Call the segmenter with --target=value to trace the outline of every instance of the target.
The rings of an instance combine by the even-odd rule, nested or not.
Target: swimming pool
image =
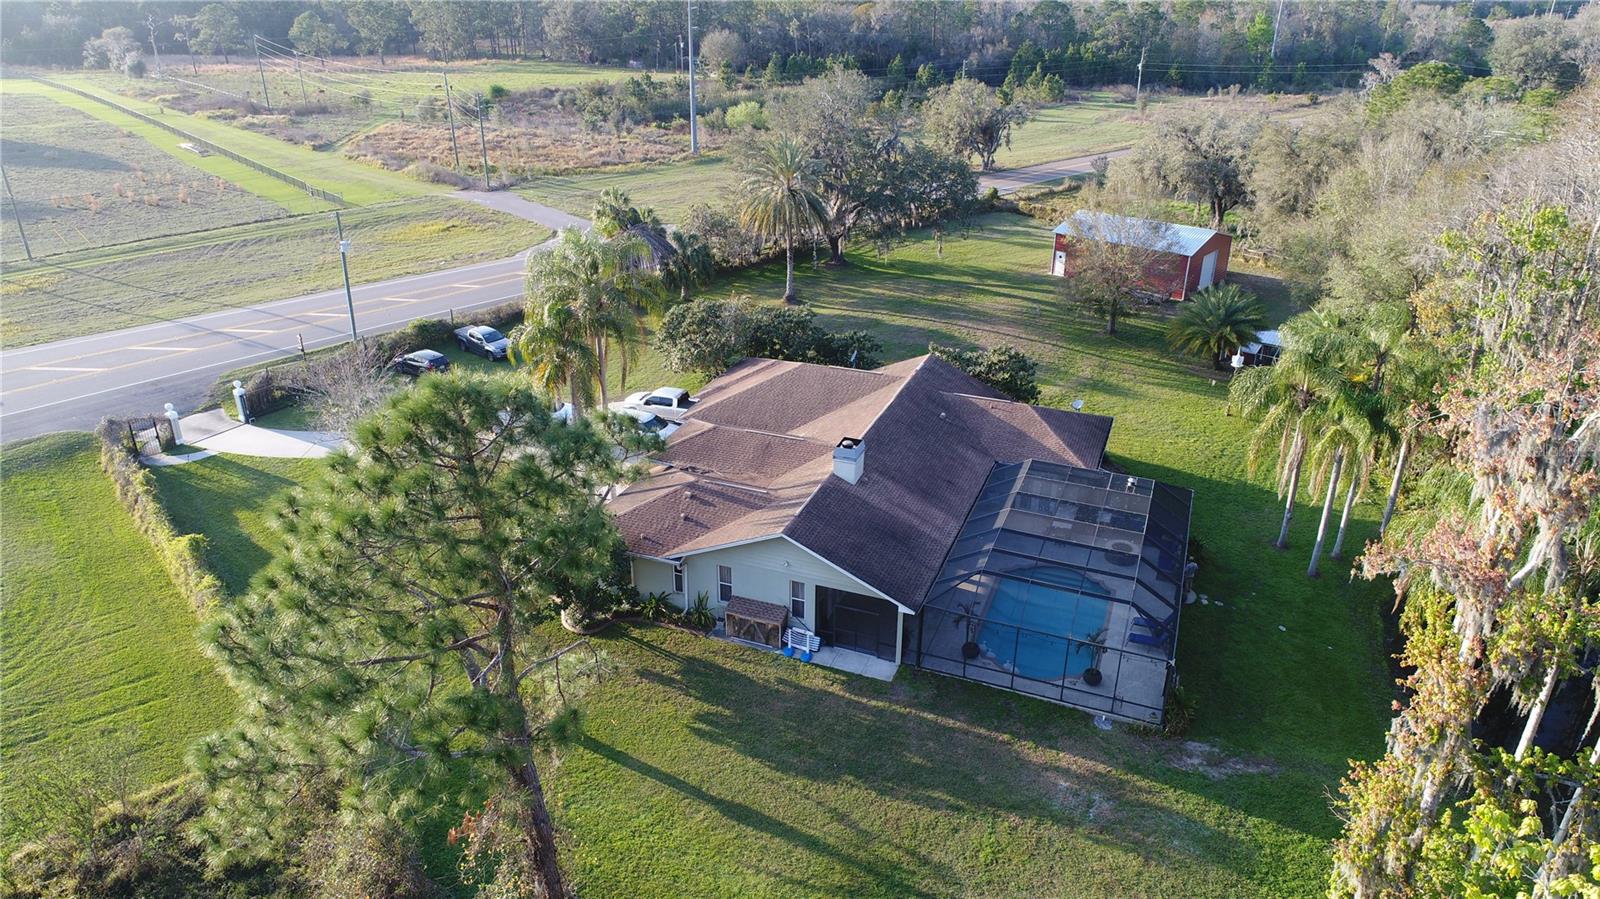
[[[1080,641],[1103,642],[1110,604],[1107,600],[1083,595],[1076,591],[1086,586],[1084,575],[1069,569],[1050,568],[1029,573],[1048,574],[1059,586],[1025,582],[1006,577],[999,578],[977,638],[983,650],[1017,675],[1043,681],[1056,681],[1063,677],[1078,677],[1095,662],[1096,648]]]

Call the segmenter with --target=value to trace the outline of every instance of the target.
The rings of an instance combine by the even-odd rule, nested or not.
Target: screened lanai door
[[[870,654],[891,661],[895,660],[896,636],[899,625],[898,610],[893,604],[874,597],[818,585],[816,589],[818,634],[826,644]]]

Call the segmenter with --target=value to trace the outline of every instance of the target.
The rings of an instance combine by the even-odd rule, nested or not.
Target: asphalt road
[[[193,412],[220,375],[238,367],[300,354],[302,339],[307,350],[349,340],[350,316],[342,288],[253,307],[30,346],[0,353],[0,441],[7,442],[54,431],[91,429],[106,414],[154,412],[170,401],[183,413]],[[394,330],[417,318],[445,316],[517,298],[521,295],[525,255],[355,287],[352,292],[357,328],[364,335]]]
[[[154,413],[170,401],[183,414],[196,410],[220,375],[232,369],[301,353],[347,340],[351,323],[342,288],[252,307],[75,338],[0,352],[0,443],[56,431],[91,429],[104,415]],[[526,252],[516,257],[359,286],[353,290],[356,325],[362,335],[395,330],[418,318],[444,316],[521,297]],[[987,174],[979,180],[984,190],[994,186],[1004,193],[1088,172],[1096,155],[1116,157],[1125,149]],[[587,227],[586,221],[503,192],[460,191],[458,198],[557,227]]]

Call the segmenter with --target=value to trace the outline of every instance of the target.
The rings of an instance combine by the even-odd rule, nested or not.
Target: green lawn
[[[277,544],[266,520],[276,499],[287,489],[307,479],[320,463],[316,460],[263,458],[220,454],[188,464],[152,469],[161,503],[168,510],[179,533],[199,533],[205,535],[208,543],[204,556],[206,564],[221,579],[227,592],[236,596],[247,590],[251,576],[269,561]]]
[[[652,207],[665,222],[678,224],[693,205],[725,206],[730,201],[738,178],[726,156],[708,153],[699,157],[666,163],[612,168],[590,173],[558,176],[539,176],[515,189],[531,200],[588,218],[601,191],[613,187],[624,190],[638,207]]]
[[[0,784],[0,845],[10,847],[47,821],[50,810],[17,806],[16,783],[29,775],[28,760],[47,755],[67,761],[96,753],[111,732],[132,737],[131,770],[143,786],[183,774],[183,754],[194,739],[226,723],[232,717],[236,699],[196,643],[196,618],[113,493],[111,482],[99,468],[94,438],[85,434],[62,434],[5,446],[0,484],[0,551],[5,567],[0,623],[0,752],[6,772]]]
[[[1137,118],[1130,104],[1118,101],[1108,92],[1088,93],[1082,101],[1044,107],[1037,110],[1033,119],[1013,132],[1010,148],[1001,148],[996,157],[996,167],[1003,169],[1053,161],[1128,146],[1137,140],[1145,126]]]
[[[63,315],[70,315],[81,334],[148,323],[152,320],[240,307],[335,288],[341,284],[339,256],[332,215],[314,215],[149,241],[75,255],[56,264],[10,264],[0,276],[0,338],[13,347],[55,338]],[[342,214],[346,236],[351,240],[350,275],[359,284],[513,255],[550,237],[549,230],[535,223],[446,197],[428,197],[349,210]]]

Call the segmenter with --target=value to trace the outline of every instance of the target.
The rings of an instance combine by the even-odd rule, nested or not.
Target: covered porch
[[[885,681],[892,681],[899,666],[896,660],[899,630],[897,609],[887,647],[888,659],[881,656],[883,641],[876,613],[858,600],[878,601],[871,597],[855,594],[826,597],[824,606],[823,588],[819,588],[819,623],[827,622],[830,628],[828,636],[813,634],[783,606],[737,595],[730,599],[723,619],[712,635],[758,649],[779,653],[789,644],[790,628],[794,629],[795,643],[804,647],[808,637],[820,639],[821,646],[811,653],[808,662]],[[835,642],[841,636],[848,645]],[[874,652],[861,651],[870,647]]]

